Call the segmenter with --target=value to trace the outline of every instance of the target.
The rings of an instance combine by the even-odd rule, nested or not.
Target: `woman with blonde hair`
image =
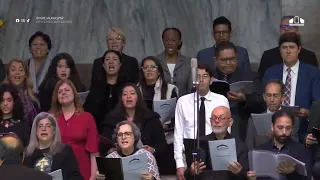
[[[96,175],[97,170],[95,157],[98,155],[98,141],[97,130],[93,116],[89,113],[83,110],[81,101],[75,87],[71,81],[67,79],[57,81],[53,94],[51,108],[50,112],[56,116],[58,120],[58,124],[61,131],[61,136],[63,144],[69,144],[72,148],[78,162],[80,170],[82,177],[86,180],[94,180]]]
[[[37,98],[33,90],[33,83],[29,75],[29,72],[27,67],[23,60],[16,58],[11,60],[8,64],[6,71],[6,78],[3,83],[8,83],[14,86],[19,92],[20,97],[24,107],[24,116],[31,126],[33,120],[37,114],[39,110],[40,106],[39,100]]]
[[[26,156],[23,164],[28,167],[37,169],[43,172],[49,173],[57,170],[61,169],[63,175],[63,179],[68,180],[81,180],[83,179],[80,173],[77,162],[75,156],[71,147],[62,143],[61,139],[60,132],[56,118],[52,115],[46,112],[42,112],[36,116],[33,122],[30,136],[30,140],[29,144],[26,149]]]

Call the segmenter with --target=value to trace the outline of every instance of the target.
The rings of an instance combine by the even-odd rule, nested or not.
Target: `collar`
[[[129,155],[124,155],[119,147],[118,151],[117,149],[117,153],[122,157],[124,157],[132,155],[138,151],[138,148],[135,147],[133,152]]]
[[[211,101],[212,99],[211,95],[212,93],[209,89],[209,92],[204,96],[200,96],[199,94],[199,101],[201,97],[205,97],[206,100]],[[194,96],[195,99],[193,100],[196,100],[196,97]]]
[[[297,74],[298,73],[300,61],[298,60],[296,64],[292,67],[291,68],[291,72],[293,72],[293,74]],[[285,73],[289,67],[284,64],[283,65],[283,72]]]
[[[285,148],[290,148],[290,146],[295,142],[291,139],[293,138],[291,138],[285,142],[284,145],[280,150],[284,149]],[[278,149],[274,142],[274,138],[273,138],[267,143],[271,146],[268,146],[272,149],[273,148],[277,148]]]
[[[162,58],[160,59],[163,59],[166,63],[166,54],[164,50],[159,56]],[[178,51],[178,54],[176,63],[176,65],[178,61],[182,60],[183,61],[181,53]]]
[[[213,133],[213,132],[209,135],[212,136],[213,140],[218,140],[215,133]],[[232,137],[228,132],[227,133],[224,138],[225,139],[231,139]]]
[[[274,113],[270,111],[268,107],[267,109],[267,113]],[[281,105],[280,108],[278,110],[282,109],[281,108]]]

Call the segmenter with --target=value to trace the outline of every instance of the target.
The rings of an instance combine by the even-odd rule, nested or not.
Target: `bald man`
[[[1,180],[21,180],[19,179],[28,180],[52,180],[51,176],[47,174],[34,169],[28,168],[24,166],[21,164],[23,160],[23,147],[20,139],[10,135],[7,135],[0,138],[0,170]]]
[[[246,174],[249,168],[248,159],[248,149],[245,143],[239,139],[235,139],[237,155],[237,161],[229,164],[229,171],[220,171],[204,170],[205,166],[204,162],[200,163],[200,169],[202,169],[200,172],[200,180],[221,180],[219,179],[228,180],[246,180]],[[227,129],[232,126],[233,122],[230,111],[227,107],[219,106],[214,108],[211,114],[210,120],[213,133],[200,138],[201,140],[205,140],[212,141],[217,140],[232,139],[233,137],[228,133]],[[196,163],[193,163],[189,169],[188,168],[185,175],[186,179],[192,179],[195,172]]]

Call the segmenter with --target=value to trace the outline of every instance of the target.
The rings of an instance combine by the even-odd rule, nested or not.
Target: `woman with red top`
[[[82,106],[79,95],[78,95],[75,87],[70,80],[65,79],[58,81],[53,92],[51,108],[50,112],[54,114],[58,118],[58,123],[61,133],[62,142],[71,146],[78,162],[81,174],[85,180],[94,180],[96,173],[97,169],[95,157],[98,155],[98,141],[97,130],[95,122],[93,117],[89,112],[84,112]]]

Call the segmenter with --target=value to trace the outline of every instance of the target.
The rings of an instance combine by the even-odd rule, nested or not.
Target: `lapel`
[[[165,74],[170,76],[170,72],[166,62],[165,52],[163,51],[159,56],[160,58],[159,59],[161,64],[164,71],[164,75]]]
[[[229,78],[229,83],[233,83],[235,82],[242,81],[243,79],[243,74],[241,70],[237,67],[235,71],[235,72],[232,73]]]
[[[63,165],[62,162],[65,158],[65,156],[64,152],[65,148],[63,148],[60,152],[55,154],[53,157],[52,165],[51,168],[51,172],[52,172],[56,170],[61,169],[61,165]]]
[[[304,88],[304,84],[303,82],[307,80],[306,74],[308,73],[306,72],[305,71],[304,64],[300,62],[299,65],[297,81],[296,89],[295,104],[296,104],[300,105],[301,103],[301,99],[299,98],[303,98],[305,97],[301,97],[301,93],[303,86]]]

